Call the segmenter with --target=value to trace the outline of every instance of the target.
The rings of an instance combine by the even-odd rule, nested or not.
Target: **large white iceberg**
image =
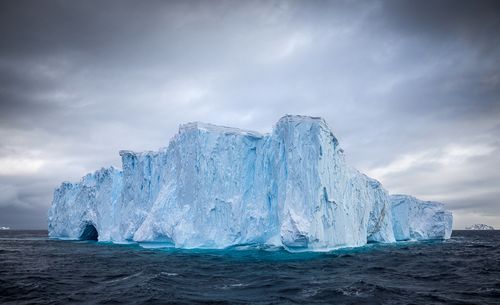
[[[75,184],[64,182],[55,192],[48,219],[50,237],[70,239],[95,239],[116,242],[159,242],[182,248],[221,248],[245,244],[273,245],[292,250],[325,250],[343,247],[362,246],[369,242],[391,242],[410,239],[445,239],[450,237],[452,218],[451,213],[444,210],[441,204],[418,201],[412,197],[391,197],[378,181],[370,178],[347,165],[343,150],[323,119],[303,116],[285,116],[278,121],[270,135],[201,123],[190,123],[180,126],[179,131],[166,148],[153,152],[136,153],[129,151],[121,151],[123,171],[112,168],[100,170],[83,178],[81,182]]]

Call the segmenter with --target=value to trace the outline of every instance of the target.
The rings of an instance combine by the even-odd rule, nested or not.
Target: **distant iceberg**
[[[467,230],[495,230],[495,228],[491,226],[484,224],[475,224],[465,228]]]
[[[49,236],[53,238],[76,239],[90,239],[115,242],[152,242],[183,248],[225,248],[230,246],[251,244],[280,246],[290,250],[326,250],[344,247],[358,247],[370,242],[390,243],[399,240],[446,239],[451,236],[452,214],[439,203],[420,201],[412,197],[401,195],[390,196],[379,182],[357,171],[346,163],[343,150],[323,118],[289,115],[280,119],[270,135],[197,122],[181,125],[178,132],[166,148],[153,152],[141,152],[121,151],[122,170],[112,168],[102,169],[87,175],[77,184],[64,182],[56,191],[48,214]]]

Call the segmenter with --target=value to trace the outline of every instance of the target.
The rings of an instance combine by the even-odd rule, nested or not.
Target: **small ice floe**
[[[234,283],[232,284],[226,284],[222,285],[221,289],[228,289],[244,287],[248,286],[248,284],[242,283]]]

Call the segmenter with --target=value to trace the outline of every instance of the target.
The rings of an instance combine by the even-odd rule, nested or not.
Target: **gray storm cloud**
[[[422,198],[442,201],[454,211],[457,229],[478,221],[500,227],[499,185],[500,115],[500,13],[499,1],[320,1],[219,1],[139,2],[133,1],[79,2],[57,1],[1,1],[0,13],[0,225],[16,228],[44,228],[53,190],[63,180],[78,181],[81,176],[102,166],[120,166],[118,149],[150,150],[167,145],[181,122],[202,121],[268,132],[276,120],[286,113],[323,116],[334,130],[353,165],[381,181],[390,192],[406,192]]]

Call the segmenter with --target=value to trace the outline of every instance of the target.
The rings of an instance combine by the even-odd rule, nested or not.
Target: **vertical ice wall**
[[[189,123],[181,126],[179,132],[171,142],[166,152],[168,163],[160,193],[147,218],[134,236],[134,240],[145,241],[154,241],[159,240],[169,242],[179,247],[209,247],[216,248],[243,243],[264,243],[275,233],[275,209],[271,207],[268,198],[268,165],[265,152],[267,138],[257,133],[200,123]]]
[[[119,220],[119,229],[116,235],[112,235],[114,240],[132,240],[135,233],[149,214],[152,206],[165,182],[164,178],[164,174],[168,167],[168,156],[162,149],[158,152],[149,152],[137,153],[129,151],[119,151],[122,158],[123,176],[123,188],[121,193],[119,209],[115,212]]]
[[[111,240],[111,235],[119,224],[116,220],[118,215],[115,211],[119,205],[118,201],[122,187],[122,179],[121,172],[112,167],[99,170],[82,178],[81,182],[76,184],[65,182],[55,191],[52,205],[48,212],[49,234],[50,237],[64,237],[77,239],[81,237],[87,226],[93,226],[99,233],[99,240]]]
[[[332,248],[342,246],[362,246],[368,241],[390,242],[394,240],[390,215],[384,213],[390,209],[386,193],[378,182],[361,174],[346,164],[343,152],[334,136],[323,119],[297,116],[286,116],[279,121],[274,130],[273,137],[278,146],[274,150],[277,154],[278,171],[275,177],[278,182],[278,208],[280,212],[280,231],[283,245],[293,248]]]
[[[437,239],[446,239],[450,238],[452,230],[452,213],[444,209],[444,205],[438,202],[426,201],[419,200],[414,197],[406,195],[391,195],[393,223],[395,236],[396,240],[414,240]]]

